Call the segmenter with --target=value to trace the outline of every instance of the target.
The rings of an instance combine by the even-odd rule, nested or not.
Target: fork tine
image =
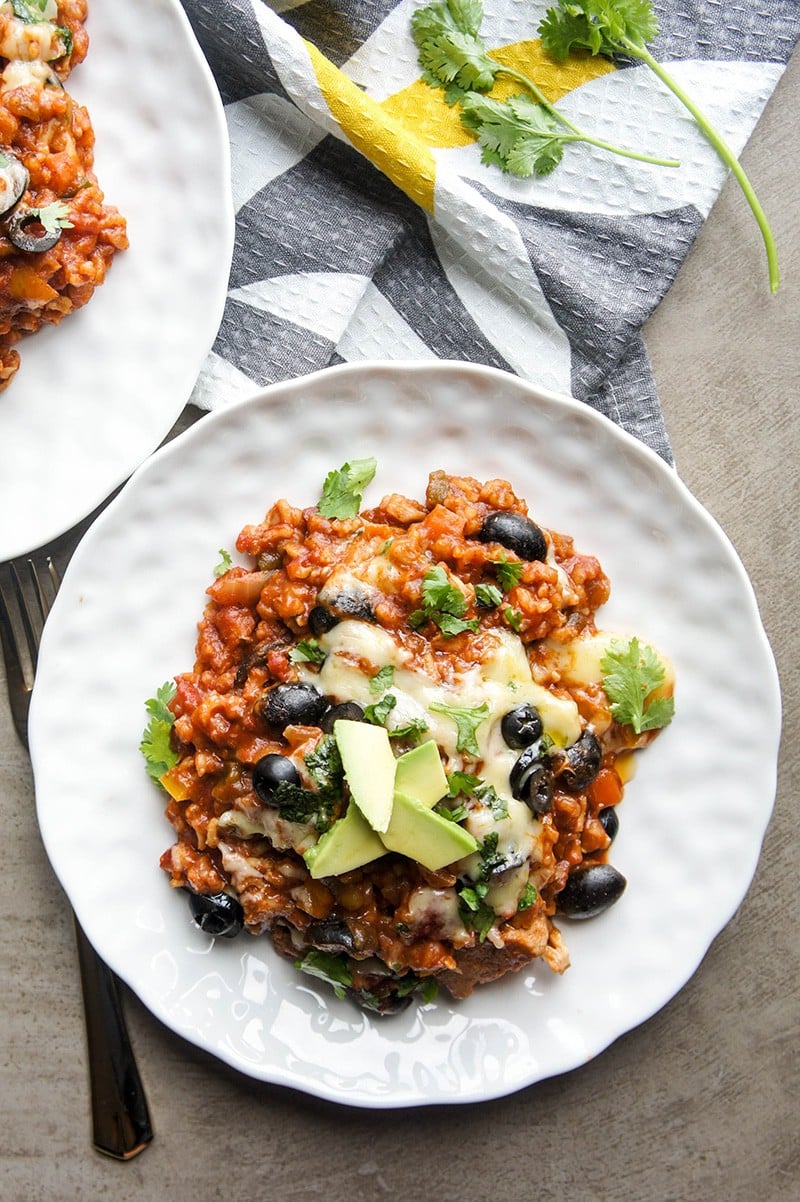
[[[59,576],[52,559],[48,556],[45,561],[45,565],[52,589],[52,599],[47,593],[44,587],[42,576],[34,560],[29,558],[27,562],[42,628],[46,620],[54,598],[60,584]],[[30,637],[33,633],[29,612],[26,607],[23,612],[25,621],[27,625],[26,633],[29,637],[29,646],[34,673],[38,663],[38,654],[41,635],[40,629],[38,637]]]
[[[21,583],[13,562],[9,567],[10,586],[4,587],[4,580],[0,575],[0,639],[5,664],[8,694],[15,730],[22,743],[27,747],[27,724],[31,685],[26,678],[23,660],[23,653],[12,616],[12,605],[25,613],[25,607],[21,600]],[[26,629],[26,641],[30,638]]]
[[[12,561],[11,566],[11,571],[22,628],[24,632],[32,668],[35,672],[37,650],[38,652],[39,633],[32,620],[31,611],[25,593],[21,577],[16,563]],[[29,565],[33,562],[29,560]]]

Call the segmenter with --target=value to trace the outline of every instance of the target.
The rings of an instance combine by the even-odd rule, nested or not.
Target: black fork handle
[[[119,1160],[129,1160],[145,1149],[153,1137],[146,1097],[132,1051],[113,973],[94,950],[76,919],[75,930],[84,1002],[92,1103],[93,1143],[97,1151]]]

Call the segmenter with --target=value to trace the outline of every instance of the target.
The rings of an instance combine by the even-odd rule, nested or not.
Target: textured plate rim
[[[684,961],[669,993],[645,1008],[637,1009],[635,1022],[624,1018],[620,1024],[606,1029],[601,1038],[591,1043],[585,1055],[564,1064],[562,1068],[506,1081],[496,1088],[478,1087],[442,1097],[343,1095],[325,1084],[303,1079],[279,1065],[249,1065],[223,1047],[215,1046],[179,1028],[116,956],[114,948],[100,948],[117,973],[172,1032],[254,1079],[293,1088],[323,1099],[365,1109],[399,1109],[431,1104],[444,1105],[467,1103],[505,1096],[562,1072],[569,1071],[594,1058],[624,1034],[642,1024],[666,1005],[695,973],[714,940],[732,918],[747,893],[756,870],[766,830],[774,807],[781,711],[780,688],[773,654],[762,624],[753,586],[732,544],[715,519],[690,492],[674,471],[658,455],[601,414],[568,396],[540,388],[494,368],[454,361],[440,361],[435,364],[368,361],[355,364],[344,364],[269,386],[206,416],[143,463],[83,539],[64,578],[80,571],[83,554],[90,555],[93,532],[115,521],[117,510],[124,507],[129,489],[139,488],[149,473],[180,453],[194,439],[208,437],[217,422],[237,421],[239,412],[293,396],[323,376],[334,387],[337,378],[380,372],[425,376],[454,373],[484,380],[503,378],[534,404],[541,401],[575,413],[591,424],[596,422],[612,440],[619,439],[672,489],[714,538],[734,569],[769,677],[768,687],[775,740],[765,759],[769,795],[759,806],[758,838],[752,842],[747,870],[742,869],[736,896],[724,911],[718,908],[695,957]],[[59,855],[49,836],[37,792],[37,805],[43,842],[54,869],[66,891],[69,872],[59,865]],[[35,689],[31,712],[31,748],[35,778],[40,757],[38,722],[41,693]],[[91,918],[77,902],[76,913],[91,937]],[[50,654],[47,628],[41,645],[44,659]],[[60,610],[62,593],[55,603],[53,612]]]
[[[150,451],[154,451],[173,425],[187,401],[203,363],[214,342],[224,310],[235,235],[235,217],[231,200],[231,149],[223,103],[215,80],[186,14],[179,0],[151,0],[170,11],[181,31],[183,52],[192,62],[204,86],[213,116],[213,126],[208,127],[209,135],[213,132],[216,152],[219,157],[219,191],[229,199],[219,209],[219,226],[224,252],[218,264],[216,286],[207,304],[208,324],[204,345],[199,345],[191,360],[187,357],[180,387],[176,385],[172,405],[164,406],[162,419],[157,429],[153,427]],[[0,561],[9,561],[49,544],[78,524],[130,477],[144,459],[140,456],[106,476],[91,503],[85,502],[79,512],[65,506],[56,513],[51,513],[37,532],[35,545],[15,537],[16,526],[0,527]],[[82,92],[82,82],[76,74],[78,94]],[[87,29],[91,37],[91,5]],[[104,143],[104,153],[109,154],[109,148]],[[24,374],[25,362],[19,370]],[[135,253],[132,247],[125,254]]]

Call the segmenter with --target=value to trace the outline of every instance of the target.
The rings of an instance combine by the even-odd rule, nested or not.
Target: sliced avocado
[[[371,828],[355,804],[351,802],[345,815],[336,822],[319,840],[317,844],[307,850],[303,857],[313,878],[340,875],[368,863],[386,854],[386,849],[380,838]]]
[[[441,761],[437,745],[434,741],[428,740],[398,757],[396,764],[395,790],[419,801],[427,808],[431,808],[448,793],[449,785]]]
[[[387,732],[382,726],[340,718],[334,722],[334,734],[341,757],[345,776],[353,799],[374,831],[383,832],[388,827],[392,811],[396,763]]]
[[[380,837],[387,848],[416,861],[431,871],[435,871],[477,850],[478,844],[471,834],[454,822],[444,818],[434,812],[420,801],[395,791],[393,808],[388,829]]]

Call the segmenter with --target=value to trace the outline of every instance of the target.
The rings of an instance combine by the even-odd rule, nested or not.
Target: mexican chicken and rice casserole
[[[374,461],[362,460],[329,474],[319,505],[302,510],[281,499],[235,542],[252,566],[234,566],[224,552],[199,628],[195,666],[147,703],[152,717],[142,745],[150,771],[171,796],[165,812],[178,837],[160,861],[173,886],[186,891],[194,921],[212,935],[268,932],[280,953],[374,1011],[389,1013],[443,985],[457,999],[539,957],[560,974],[570,961],[555,915],[587,918],[618,899],[626,881],[607,861],[631,751],[647,743],[672,715],[672,671],[667,661],[645,643],[598,632],[594,614],[609,596],[609,582],[597,558],[576,549],[570,536],[538,527],[508,482],[431,473],[423,502],[393,493],[359,514],[360,492],[374,471]]]
[[[84,59],[88,48],[86,0],[11,0],[0,4],[0,389],[7,387],[19,367],[20,357],[15,345],[23,335],[37,331],[45,324],[55,324],[87,302],[104,278],[115,252],[128,246],[125,221],[115,208],[106,204],[94,172],[94,135],[88,111],[71,97],[64,85],[68,75]]]

